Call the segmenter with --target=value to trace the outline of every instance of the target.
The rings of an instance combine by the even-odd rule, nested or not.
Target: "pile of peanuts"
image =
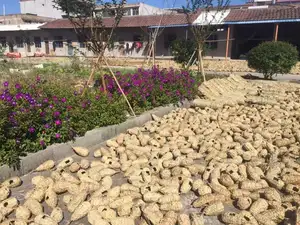
[[[83,158],[78,161],[69,156],[57,164],[51,160],[45,162],[36,169],[32,182],[34,188],[26,193],[24,202],[20,203],[11,193],[23,183],[20,177],[13,177],[3,182],[0,188],[0,220],[3,225],[15,224],[48,225],[62,224],[65,214],[71,214],[69,223],[79,223],[84,217],[91,225],[132,225],[136,224],[183,225],[198,225],[205,224],[205,218],[216,215],[220,221],[226,224],[251,225],[295,224],[296,216],[293,220],[290,215],[296,215],[300,201],[300,93],[292,89],[276,95],[275,104],[259,104],[245,101],[241,104],[224,104],[218,107],[202,104],[197,104],[188,109],[177,109],[162,117],[153,116],[153,120],[148,122],[142,127],[133,128],[106,142],[106,146],[100,148],[93,152],[83,147],[73,147],[74,152]],[[184,212],[183,195],[191,194],[195,197],[192,206],[195,210],[191,213]],[[121,175],[127,180],[121,185],[114,185],[114,176]],[[233,205],[237,210],[230,212],[225,209],[227,205]],[[43,171],[49,171],[49,176],[38,175]],[[45,214],[45,206],[51,208],[51,213]],[[59,202],[63,203],[64,207],[59,207]],[[93,159],[87,158],[93,154]]]

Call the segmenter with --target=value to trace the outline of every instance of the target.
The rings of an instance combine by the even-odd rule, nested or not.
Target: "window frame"
[[[54,36],[55,48],[63,48],[64,46],[63,40],[63,36]]]
[[[1,47],[6,48],[7,46],[7,38],[5,36],[1,36],[0,39],[0,43]]]
[[[213,41],[211,42],[206,42],[206,44],[209,50],[214,50],[218,48],[218,40],[217,42],[218,38],[218,34],[214,34],[210,35],[207,39],[207,41]]]
[[[42,46],[42,38],[39,36],[34,36],[34,42],[35,48],[41,48]]]
[[[171,46],[172,42],[176,40],[178,38],[176,33],[168,33],[164,35],[164,47],[165,49],[169,49]]]
[[[136,8],[132,8],[131,11],[131,16],[139,16],[139,9],[137,6]],[[137,14],[133,13],[136,12],[137,12]]]
[[[24,48],[24,41],[22,37],[20,36],[16,36],[15,39],[16,43],[16,47],[19,48]]]

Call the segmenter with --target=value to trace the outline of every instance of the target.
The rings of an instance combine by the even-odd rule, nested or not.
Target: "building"
[[[156,15],[161,14],[169,12],[168,11],[143,3],[138,3],[134,4],[125,4],[123,7],[124,12],[124,16],[139,16],[152,15]],[[115,8],[111,8],[104,11],[104,17],[110,17],[114,16],[115,12]],[[103,9],[103,7],[98,7],[96,11],[96,13],[102,13]]]
[[[54,6],[53,0],[20,0],[20,4],[21,14],[33,14],[39,16],[57,18],[61,18],[65,15],[64,14],[61,10],[59,10],[55,7]],[[163,9],[162,9],[143,3],[138,3],[134,4],[125,4],[124,7],[124,15],[126,16],[151,15],[155,15],[165,13],[168,11]],[[103,16],[106,17],[112,17],[114,14],[114,8],[106,9]],[[103,13],[103,7],[99,6],[96,11],[95,13]]]
[[[0,25],[14,25],[29,24],[39,23],[38,24],[49,22],[54,20],[53,18],[45,17],[29,14],[10,14],[8,15],[0,15]]]
[[[265,41],[287,41],[295,45],[300,51],[300,34],[298,31],[300,27],[300,4],[273,4],[258,6],[248,5],[236,6],[232,7],[218,15],[212,10],[207,14],[199,11],[192,19],[193,26],[206,26],[208,18],[211,18],[211,22],[218,27],[218,31],[207,40],[207,44],[210,48],[206,53],[206,57],[220,59],[243,59],[252,48]],[[150,41],[155,31],[159,31],[159,35],[156,37],[155,52],[156,57],[168,58],[172,57],[170,46],[175,39],[194,39],[185,15],[181,13],[173,13],[171,14],[145,15],[129,15],[122,18],[118,27],[115,33],[115,39],[114,48],[107,50],[105,55],[115,57],[144,57],[150,54]],[[10,38],[11,45],[6,44],[6,52],[13,51],[19,52],[24,56],[33,56],[37,53],[42,53],[49,56],[71,56],[75,54],[84,54],[87,56],[93,56],[93,52],[89,51],[86,47],[86,43],[81,42],[75,33],[72,25],[68,19],[59,19],[51,21],[41,21],[41,23],[24,24],[24,26],[0,25],[0,40],[2,44]],[[103,22],[108,29],[113,25],[113,18],[105,18]],[[132,13],[134,7],[129,9]],[[136,42],[140,42],[137,48]],[[40,19],[43,17],[36,17]]]
[[[63,18],[61,17],[65,14],[62,11],[57,9],[58,8],[53,7],[54,5],[53,0],[20,0],[20,8],[21,14],[31,14],[44,17],[59,18]]]

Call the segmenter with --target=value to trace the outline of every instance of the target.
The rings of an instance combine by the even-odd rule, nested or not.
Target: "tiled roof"
[[[300,8],[296,5],[277,5],[273,6],[269,6],[268,8],[237,9],[231,8],[230,12],[224,20],[225,23],[235,22],[250,21],[283,20],[300,19]],[[162,25],[160,26],[175,25],[183,25],[188,23],[187,19],[185,14],[171,14],[167,15],[157,15],[139,16],[135,16],[123,17],[120,22],[119,27],[146,27],[155,26]],[[41,26],[42,29],[51,29],[70,28],[74,28],[68,19],[58,19]],[[113,18],[105,18],[103,21],[105,27],[112,27],[114,20]],[[193,15],[192,21],[195,21],[200,14],[200,10],[198,14]]]
[[[145,27],[161,25],[161,26],[170,25],[180,25],[187,24],[187,19],[185,14],[172,14],[168,15],[160,15],[138,16],[133,16],[123,17],[120,22],[118,26],[119,27]],[[41,26],[42,29],[58,29],[63,28],[67,29],[69,28],[73,28],[72,24],[71,23],[68,19],[60,19],[53,21]],[[103,18],[103,23],[105,27],[112,27],[113,25],[114,19],[112,18]],[[195,18],[199,15],[195,15],[193,19],[197,19]],[[88,21],[87,24],[89,24]]]
[[[245,9],[237,9],[231,10],[231,11],[227,17],[225,18],[225,22],[249,21],[256,21],[275,20],[300,19],[300,9],[296,6],[290,5],[292,6],[270,6],[269,8]]]

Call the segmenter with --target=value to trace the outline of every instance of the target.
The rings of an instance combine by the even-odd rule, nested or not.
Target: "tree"
[[[113,42],[112,38],[115,30],[119,24],[124,14],[124,4],[126,4],[126,0],[110,0],[110,2],[103,0],[53,0],[54,6],[65,13],[70,22],[71,22],[79,40],[87,44],[88,49],[92,50],[98,57],[93,67],[89,78],[86,84],[87,87],[93,78],[96,69],[101,61],[105,63],[108,67],[108,63],[104,55],[105,51]],[[109,67],[110,73],[114,78],[133,115],[136,116],[127,98],[119,84],[115,75]],[[102,74],[102,85],[106,94],[106,86],[104,77]],[[109,18],[104,19],[104,15],[109,15]]]
[[[203,65],[203,53],[205,46],[205,41],[212,35],[216,32],[228,10],[227,9],[231,0],[219,0],[215,1],[211,0],[186,0],[186,5],[184,8],[183,6],[187,21],[195,39],[197,45],[198,59],[198,72],[202,74],[204,82],[206,81],[204,68]]]
[[[258,71],[259,72],[263,73],[265,79],[272,79],[273,75],[280,74],[289,73],[293,66],[298,62],[298,58],[299,54],[296,47],[288,43],[279,41],[277,42],[264,42],[259,45],[251,50],[248,55],[248,66]]]
[[[67,17],[72,24],[80,42],[84,42],[89,50],[93,51],[94,54],[98,56],[96,61],[94,65],[89,79],[87,85],[91,82],[96,69],[104,56],[104,52],[113,41],[112,39],[114,32],[118,25],[124,13],[123,7],[127,0],[112,0],[109,2],[102,0],[52,0],[55,4],[54,6],[65,13]],[[111,17],[104,20],[104,15],[107,14],[111,15]],[[105,90],[105,85],[104,78],[102,78],[102,84]]]
[[[172,54],[174,57],[175,62],[180,63],[183,68],[188,69],[190,65],[190,59],[194,56],[194,52],[196,47],[196,44],[194,40],[190,40],[178,39],[171,43],[171,46]]]

